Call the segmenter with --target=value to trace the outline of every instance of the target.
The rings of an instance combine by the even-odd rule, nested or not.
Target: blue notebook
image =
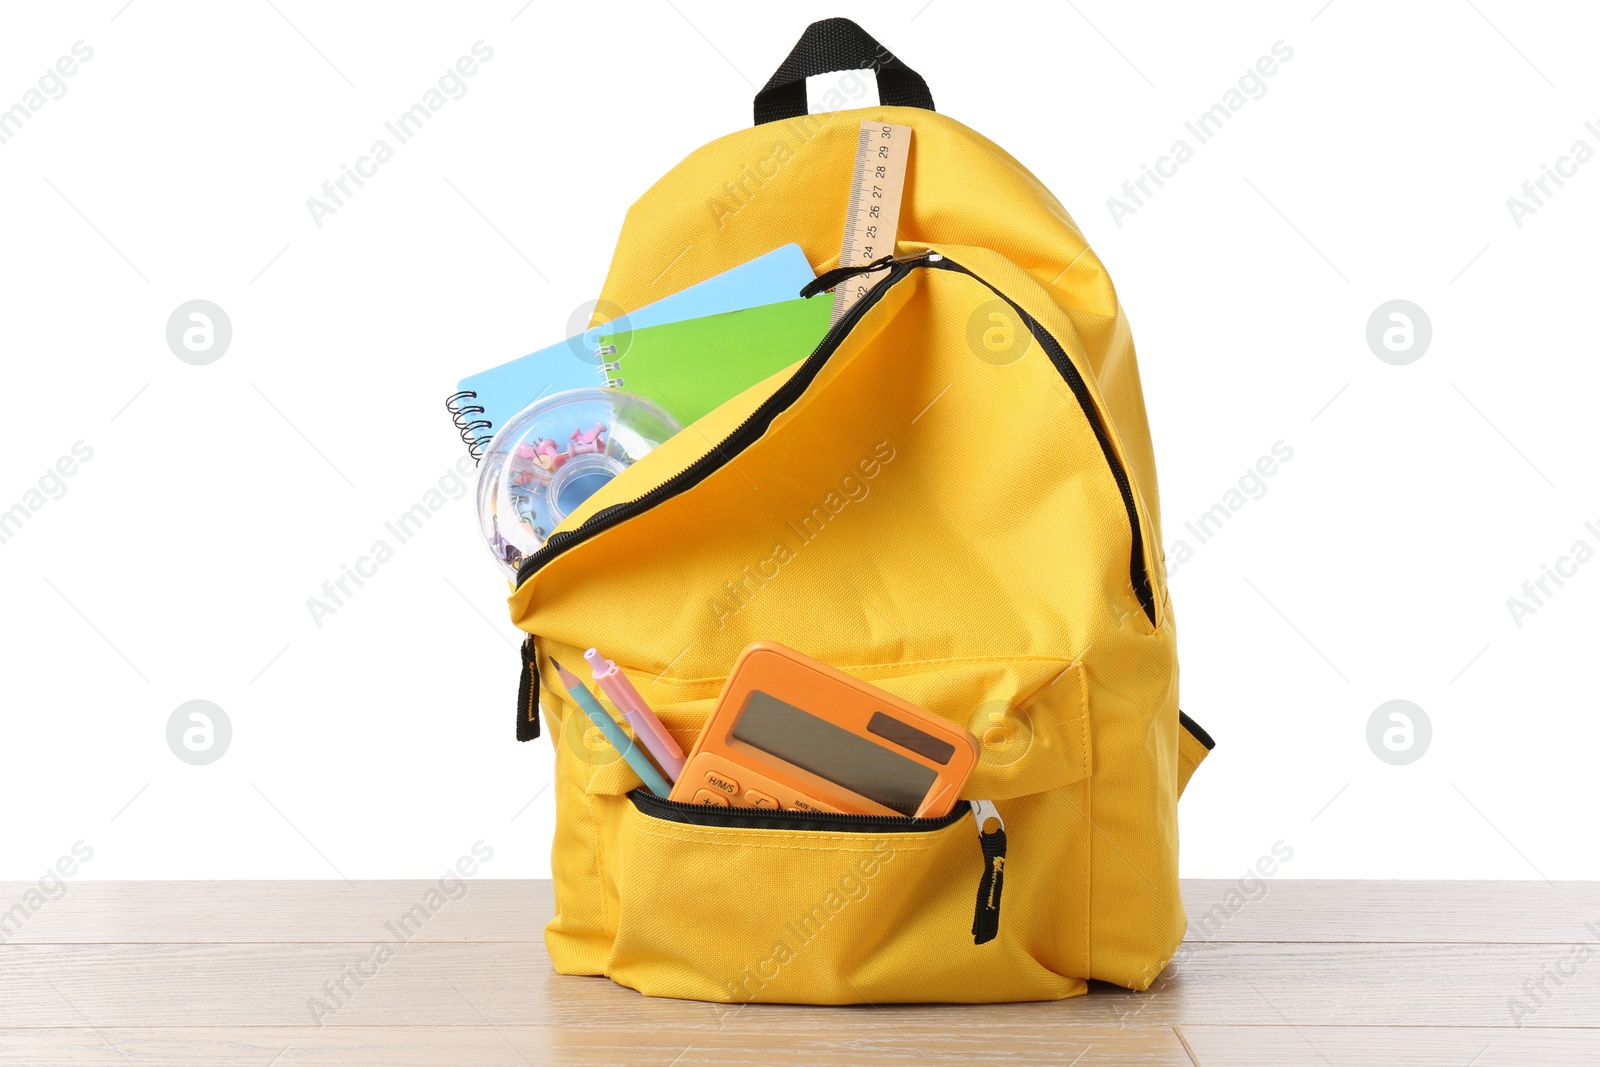
[[[462,380],[447,405],[458,430],[475,458],[486,448],[495,431],[536,398],[574,388],[605,386],[608,377],[598,353],[598,336],[615,332],[615,323],[598,326],[566,340]],[[815,274],[798,244],[788,244],[626,315],[629,327],[634,329],[735,311],[794,299]]]

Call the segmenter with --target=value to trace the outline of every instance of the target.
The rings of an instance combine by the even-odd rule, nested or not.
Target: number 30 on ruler
[[[894,253],[912,130],[907,126],[867,121],[862,122],[853,172],[839,266],[860,266]],[[835,322],[884,275],[875,273],[847,280],[835,289],[832,318]]]

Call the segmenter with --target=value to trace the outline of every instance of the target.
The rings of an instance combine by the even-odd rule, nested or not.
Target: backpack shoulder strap
[[[1209,734],[1187,715],[1180,710],[1178,789],[1180,797],[1196,769],[1214,747],[1215,743]]]

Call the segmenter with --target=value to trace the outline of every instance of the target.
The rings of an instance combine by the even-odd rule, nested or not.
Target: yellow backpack
[[[935,113],[925,83],[850,21],[817,22],[756,100],[757,124],[696,150],[646,192],[628,213],[599,307],[630,311],[791,241],[800,243],[824,287],[844,279],[879,279],[807,358],[700,419],[609,483],[524,562],[508,606],[526,639],[517,736],[538,737],[541,710],[556,751],[555,916],[545,931],[550,956],[560,973],[608,976],[645,994],[728,1002],[996,1002],[1062,998],[1084,993],[1089,977],[1144,990],[1167,963],[1185,933],[1177,876],[1177,798],[1212,741],[1179,711],[1173,620],[1163,566],[1154,463],[1130,330],[1105,269],[1055,198],[1013,157],[960,123]],[[750,809],[683,806],[653,798],[557,683],[550,657],[570,665],[601,640],[687,752],[741,650],[755,639],[779,641],[967,727],[982,740],[982,758],[954,812],[942,819],[777,820]],[[913,128],[896,257],[865,272],[834,272],[860,127],[866,119]],[[806,115],[805,76],[867,67],[877,71],[882,106]]]

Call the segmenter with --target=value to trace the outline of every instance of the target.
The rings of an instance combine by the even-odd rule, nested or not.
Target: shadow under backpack
[[[542,715],[555,749],[554,917],[545,931],[550,960],[561,974],[605,976],[649,995],[728,1002],[853,1003],[1030,1001],[1082,995],[1090,978],[1145,990],[1171,958],[1186,929],[1178,882],[1178,797],[1213,742],[1178,707],[1174,624],[1163,563],[1153,454],[1129,326],[1104,268],[1058,201],[1012,156],[962,124],[936,113],[925,81],[849,20],[815,22],[755,100],[755,125],[700,147],[651,187],[629,210],[598,306],[629,311],[793,241],[827,284],[836,264],[862,121],[904,125],[914,130],[895,259],[876,264],[875,283],[803,361],[717,408],[616,477],[524,561],[508,606],[525,639],[517,736],[538,737]],[[824,815],[668,804],[653,797],[621,759],[604,759],[584,740],[589,723],[547,666],[601,642],[688,752],[742,648],[758,638],[781,642],[965,726],[982,740],[982,759],[950,816],[842,827]],[[806,76],[872,68],[883,105],[807,115]],[[999,819],[976,826],[971,801],[991,801]]]

